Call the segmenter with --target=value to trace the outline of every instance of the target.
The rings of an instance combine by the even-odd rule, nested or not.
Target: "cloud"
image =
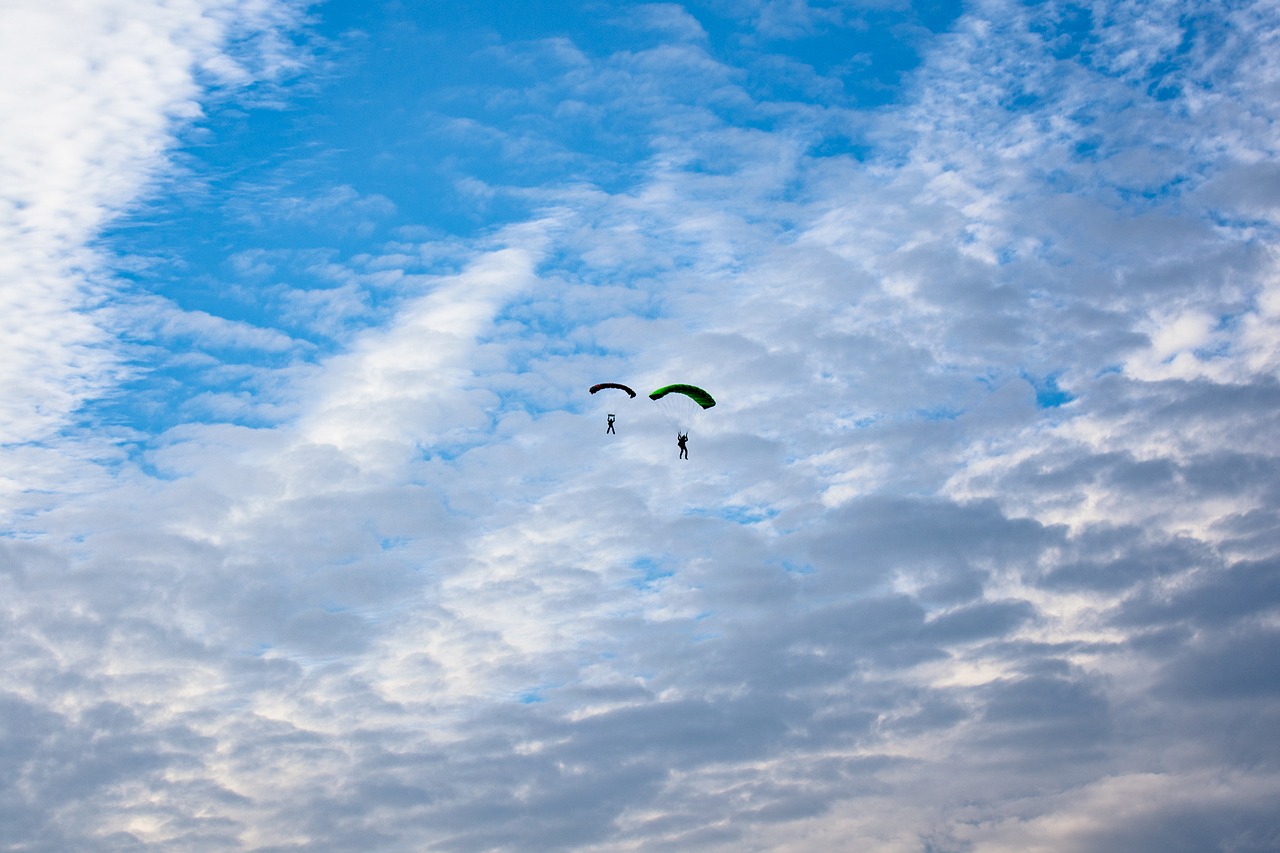
[[[103,225],[132,205],[169,167],[165,154],[179,128],[201,114],[197,66],[226,69],[230,60],[221,50],[231,19],[239,32],[263,31],[291,19],[286,6],[270,10],[257,4],[163,5],[123,2],[76,4],[75,13],[27,2],[5,7],[3,26],[4,77],[13,83],[0,98],[6,129],[1,183],[0,264],[7,280],[2,313],[5,321],[0,427],[6,444],[41,439],[60,427],[79,404],[111,384],[121,366],[111,350],[109,335],[93,312],[113,288],[90,244]]]
[[[152,347],[196,394],[164,396],[164,371],[113,393],[174,407],[178,416],[153,433],[57,434],[8,454],[0,564],[1,811],[14,845],[173,849],[793,849],[1080,850],[1273,846],[1276,583],[1272,223],[1255,197],[1225,204],[1248,152],[1268,155],[1271,11],[1260,4],[1208,19],[1114,4],[1083,20],[991,0],[928,41],[899,101],[870,111],[770,98],[746,83],[752,62],[677,6],[646,7],[643,25],[680,36],[601,52],[569,40],[502,43],[482,55],[511,63],[446,123],[471,150],[452,164],[493,198],[517,198],[534,213],[461,236],[416,226],[414,204],[362,172],[273,195],[254,174],[227,197],[269,199],[209,274],[255,308],[251,319],[182,290],[112,299],[112,324],[74,311],[81,279],[26,313],[29,337],[49,336],[48,373],[13,373],[62,406],[24,436],[58,425],[135,347]],[[93,174],[84,206],[35,183],[32,197],[80,230],[45,228],[13,256],[33,268],[87,251],[95,230],[155,184],[175,127],[201,96],[192,64],[220,68],[221,6],[195,29],[209,37],[170,65],[171,88],[134,107],[148,144],[106,162],[73,145],[65,172]],[[645,397],[616,404],[619,435],[603,434],[603,403],[585,389],[605,379],[644,389],[683,379],[712,388],[719,402],[695,424],[687,463]],[[751,12],[810,26],[856,26],[843,8],[770,5]],[[605,116],[602,145],[544,121],[572,101],[575,116]],[[276,40],[261,65],[227,57],[253,78],[293,65],[298,50]],[[868,143],[858,157],[821,147],[836,127]],[[89,341],[102,352],[85,370],[55,354]],[[792,44],[778,60],[831,74]],[[544,69],[519,59],[550,53],[567,59]],[[323,248],[338,233],[358,248]]]

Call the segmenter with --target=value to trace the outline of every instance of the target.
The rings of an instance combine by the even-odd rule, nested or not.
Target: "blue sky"
[[[1280,17],[1270,3],[909,4],[894,2],[510,3],[16,2],[0,17],[0,720],[0,848],[16,850],[486,850],[1263,851],[1280,845],[1278,622],[1280,335],[1275,97]],[[677,381],[705,386],[718,401],[694,423],[687,462],[647,391]],[[595,382],[622,381],[643,392],[635,400],[588,395]]]

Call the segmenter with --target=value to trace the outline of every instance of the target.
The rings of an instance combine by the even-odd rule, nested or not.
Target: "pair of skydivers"
[[[688,460],[688,454],[687,443],[688,437],[687,433],[678,433],[677,442],[679,449],[679,458]],[[611,413],[607,415],[607,425],[606,434],[617,434],[614,428],[615,422],[615,415]]]
[[[715,401],[708,392],[696,386],[685,384],[674,384],[661,387],[649,394],[650,398],[664,407],[664,412],[672,422],[680,427],[677,431],[677,441],[680,459],[688,459],[688,430],[683,426],[694,413],[710,408],[715,405]],[[625,392],[630,399],[636,396],[636,392],[624,384],[608,382],[594,385],[588,390],[593,395],[604,389],[617,389]],[[606,434],[615,434],[615,415],[611,413],[607,415]]]

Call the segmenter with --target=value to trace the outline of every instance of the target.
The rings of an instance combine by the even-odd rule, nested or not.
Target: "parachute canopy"
[[[672,384],[657,389],[649,394],[650,398],[657,401],[671,394],[681,394],[686,396],[703,409],[707,409],[716,405],[715,401],[709,393],[696,386],[685,384]]]
[[[657,403],[663,415],[676,430],[678,434],[687,435],[694,420],[705,410],[715,406],[715,401],[709,393],[699,387],[687,384],[674,384],[659,388],[648,395]]]
[[[616,389],[624,391],[632,398],[637,397],[636,392],[626,385],[618,383],[607,382],[594,385],[590,387],[589,392],[593,395],[604,389]]]

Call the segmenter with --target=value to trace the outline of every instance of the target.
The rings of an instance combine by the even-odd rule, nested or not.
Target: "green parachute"
[[[664,416],[680,435],[688,435],[693,422],[703,411],[716,405],[714,398],[702,388],[688,384],[673,384],[658,388],[649,394],[650,398],[656,402]]]

